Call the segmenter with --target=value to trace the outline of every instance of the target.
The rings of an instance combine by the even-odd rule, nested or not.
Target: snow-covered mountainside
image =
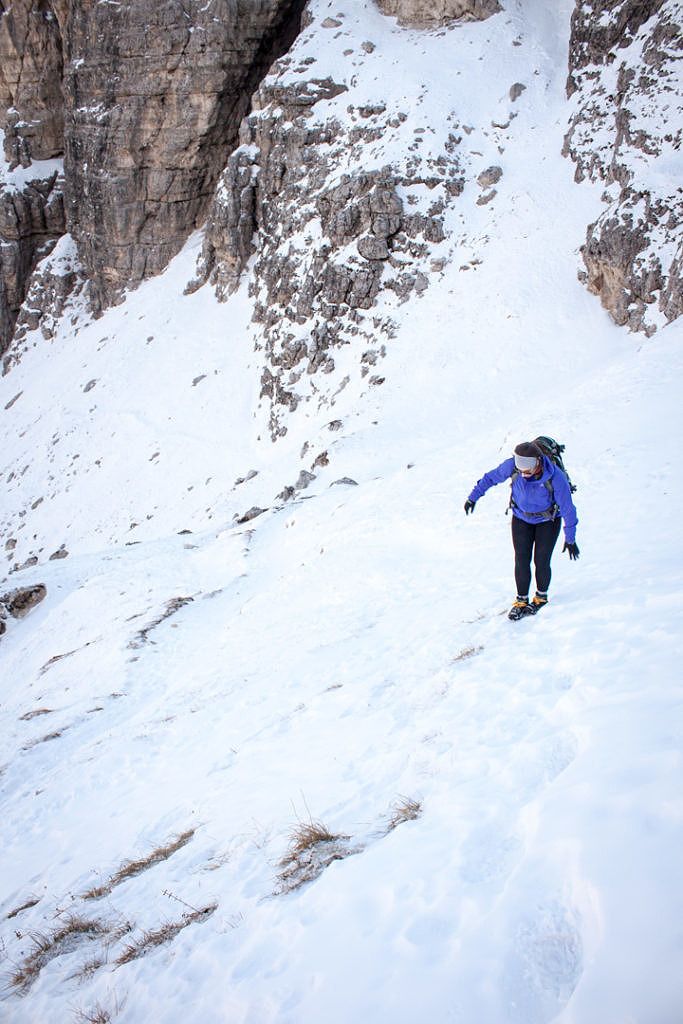
[[[208,1024],[415,1024],[679,1024],[683,999],[681,939],[682,549],[678,506],[683,326],[662,316],[652,337],[619,328],[578,279],[587,224],[599,224],[609,199],[599,172],[577,183],[564,138],[586,144],[584,93],[567,98],[570,0],[506,0],[486,18],[417,29],[400,24],[368,0],[311,0],[300,38],[266,78],[218,185],[209,219],[163,272],[93,319],[74,241],[63,234],[34,284],[55,292],[50,330],[26,329],[9,351],[0,385],[3,497],[0,519],[7,574],[0,588],[0,794],[3,826],[0,853],[0,1018],[14,1024],[74,1020]],[[550,605],[534,618],[511,624],[503,614],[514,595],[506,486],[490,492],[466,519],[462,504],[477,478],[539,432],[560,438],[577,492],[579,561],[556,549]],[[675,195],[677,165],[671,153],[656,165],[661,195]],[[667,115],[680,135],[683,111],[672,98]]]

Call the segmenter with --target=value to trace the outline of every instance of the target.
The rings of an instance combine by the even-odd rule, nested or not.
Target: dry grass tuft
[[[452,659],[453,663],[463,661],[475,656],[483,650],[483,646],[470,646],[463,649]]]
[[[95,887],[83,894],[83,899],[88,900],[97,899],[110,894],[115,887],[127,879],[141,873],[154,865],[167,859],[184,846],[191,840],[195,833],[195,829],[190,829],[181,834],[164,846],[157,848],[145,858],[125,862],[103,886]]]
[[[179,932],[193,923],[202,922],[212,915],[217,908],[217,904],[213,903],[190,913],[183,914],[179,921],[166,923],[156,930],[143,932],[141,938],[127,945],[115,962],[118,967],[146,955],[153,949],[174,939]]]
[[[102,922],[70,914],[59,928],[48,935],[37,933],[31,935],[34,947],[28,955],[11,976],[10,981],[11,986],[21,992],[27,991],[37,978],[43,968],[54,958],[73,951],[83,942],[97,938],[107,933],[107,928]]]
[[[167,601],[163,611],[154,619],[135,635],[128,645],[129,649],[139,649],[148,641],[149,633],[151,632],[167,619],[175,614],[186,605],[194,601],[194,598],[190,596],[180,596]]]
[[[422,813],[422,802],[411,798],[401,797],[391,807],[390,814],[387,823],[387,833],[392,831],[401,824],[405,822],[417,819]]]
[[[89,960],[85,961],[73,976],[79,981],[84,982],[88,980],[102,967],[106,964],[106,959],[100,955],[96,955]]]
[[[75,1019],[81,1024],[106,1024],[110,1024],[112,1018],[111,1013],[98,1003],[89,1011],[79,1010]]]
[[[25,903],[17,907],[6,915],[6,919],[9,920],[14,918],[24,911],[35,906],[40,902],[40,898],[32,898]]]
[[[333,861],[340,860],[360,852],[362,848],[349,846],[350,835],[332,833],[321,821],[299,822],[291,833],[288,851],[278,864],[278,869],[276,895],[283,895],[291,892],[318,877]]]
[[[52,709],[44,707],[41,707],[28,712],[20,716],[20,721],[29,721],[36,717],[48,714],[54,713]]]

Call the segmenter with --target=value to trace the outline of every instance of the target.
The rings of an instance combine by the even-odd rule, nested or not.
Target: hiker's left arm
[[[566,544],[574,544],[578,517],[572,498],[571,491],[565,474],[560,469],[554,474],[553,483],[553,488],[555,499],[563,519]]]

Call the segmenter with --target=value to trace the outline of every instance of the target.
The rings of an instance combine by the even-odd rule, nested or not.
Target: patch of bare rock
[[[616,323],[651,335],[658,326],[677,318],[683,311],[683,186],[666,168],[677,165],[682,138],[679,120],[670,115],[683,106],[683,82],[680,71],[683,48],[683,4],[678,0],[628,0],[608,5],[592,0],[578,0],[572,18],[567,91],[575,106],[563,150],[576,164],[575,179],[605,182],[604,211],[588,228],[582,252],[585,269],[580,275],[591,292],[597,295]]]
[[[377,0],[377,4],[384,14],[395,17],[401,25],[413,27],[426,28],[444,25],[453,20],[483,20],[503,10],[498,0]]]

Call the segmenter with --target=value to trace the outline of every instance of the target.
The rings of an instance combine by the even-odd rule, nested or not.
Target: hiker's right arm
[[[514,458],[511,457],[492,470],[486,473],[477,483],[468,496],[468,501],[475,503],[480,498],[493,486],[504,482],[510,478],[514,470]]]

